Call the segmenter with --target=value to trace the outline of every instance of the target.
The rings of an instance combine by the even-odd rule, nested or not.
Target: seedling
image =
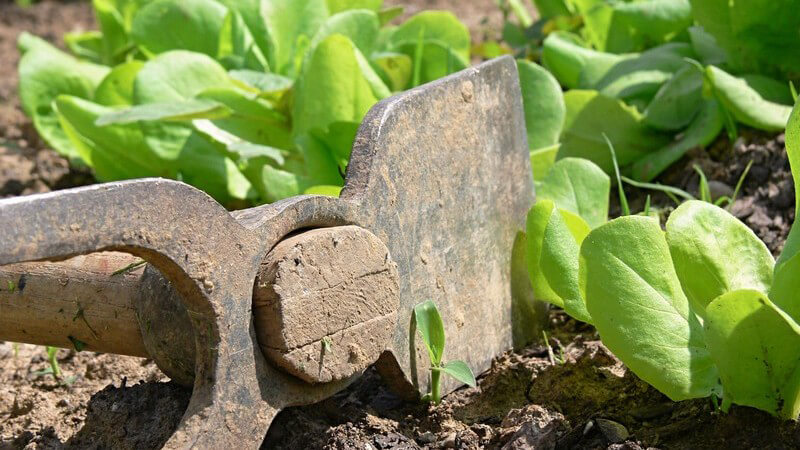
[[[416,327],[422,337],[423,342],[428,352],[431,364],[430,371],[430,392],[424,396],[423,400],[432,402],[434,404],[439,404],[441,400],[441,377],[442,373],[448,374],[459,381],[473,387],[477,386],[473,372],[465,362],[458,360],[443,363],[442,359],[445,346],[445,334],[443,322],[437,307],[431,299],[414,306],[414,312]]]
[[[57,355],[59,348],[50,346],[46,346],[46,350],[49,367],[40,371],[36,371],[32,373],[35,376],[51,375],[63,385],[68,386],[74,383],[77,377],[75,376],[62,377],[62,373],[57,359]]]

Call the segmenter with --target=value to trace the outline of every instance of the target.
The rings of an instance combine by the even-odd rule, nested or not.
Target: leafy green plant
[[[769,251],[750,229],[725,210],[707,202],[690,200],[678,207],[670,216],[664,232],[656,220],[639,216],[620,217],[598,227],[588,233],[580,247],[579,266],[579,288],[587,310],[604,343],[636,374],[674,400],[721,395],[723,412],[733,404],[756,407],[782,418],[796,418],[800,412],[800,304],[797,299],[799,250],[797,224],[793,224],[785,249],[776,263]],[[786,144],[793,176],[797,181],[800,168],[800,107],[795,106],[786,131]]]
[[[542,17],[536,22],[525,17],[525,1],[514,1],[500,2],[509,17],[503,36],[520,57],[540,62],[567,91],[563,94],[565,109],[563,125],[558,136],[559,147],[547,157],[553,160],[569,157],[589,158],[609,174],[614,170],[601,134],[605,133],[615,144],[619,164],[625,176],[639,182],[649,182],[692,148],[708,146],[724,128],[734,138],[739,124],[775,133],[785,128],[793,102],[789,80],[800,78],[800,72],[794,63],[785,61],[797,52],[796,36],[800,20],[775,12],[788,7],[791,1],[783,0],[774,3],[672,0],[532,0]],[[533,96],[544,86],[522,82],[523,97]],[[764,55],[773,55],[771,61],[764,61]]]
[[[354,138],[363,116],[376,102],[394,93],[466,68],[470,59],[469,31],[449,12],[425,11],[394,27],[386,24],[401,11],[396,8],[382,9],[382,0],[92,0],[100,30],[65,36],[71,56],[29,34],[20,35],[20,95],[24,109],[43,138],[55,149],[78,164],[87,164],[101,181],[154,176],[175,178],[197,186],[228,205],[268,202],[309,191],[338,195]]]
[[[416,327],[422,338],[430,359],[430,393],[423,398],[439,405],[441,398],[441,377],[443,373],[451,376],[457,380],[472,387],[476,386],[476,380],[470,368],[465,362],[458,360],[443,363],[443,357],[445,346],[445,335],[444,324],[434,301],[428,300],[415,306],[414,313]]]

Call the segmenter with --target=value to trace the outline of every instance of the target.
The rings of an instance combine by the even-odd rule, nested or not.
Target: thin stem
[[[442,399],[440,397],[441,371],[438,367],[431,367],[431,399],[434,405],[438,405]]]

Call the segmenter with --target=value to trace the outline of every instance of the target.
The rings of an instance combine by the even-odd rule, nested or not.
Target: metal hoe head
[[[26,261],[53,260],[104,250],[124,251],[142,257],[168,280],[180,295],[182,312],[191,320],[195,352],[193,396],[179,426],[165,446],[218,448],[235,443],[258,447],[275,414],[284,407],[316,402],[346,387],[355,376],[336,377],[312,383],[288,372],[260,350],[252,313],[254,286],[266,256],[295,232],[326,227],[355,226],[384,245],[396,271],[397,289],[389,305],[378,305],[389,319],[386,337],[363,336],[364,341],[379,339],[380,356],[366,362],[363,367],[376,362],[384,378],[401,393],[412,395],[428,391],[428,357],[414,331],[412,312],[415,304],[431,298],[442,312],[447,337],[446,358],[465,360],[476,373],[487,369],[493,358],[511,347],[515,336],[512,256],[534,195],[517,72],[514,60],[507,56],[384,100],[369,111],[356,138],[341,197],[299,196],[268,205],[230,213],[202,192],[179,182],[155,179],[113,183],[0,201],[0,265]],[[169,349],[152,349],[158,365],[170,365]],[[452,381],[443,388],[445,393],[458,386]]]

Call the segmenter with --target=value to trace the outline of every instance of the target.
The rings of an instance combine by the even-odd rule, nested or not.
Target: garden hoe
[[[535,199],[515,60],[503,57],[387,99],[370,109],[356,137],[340,198],[304,195],[245,210],[229,212],[203,192],[177,181],[150,179],[110,183],[0,201],[0,339],[147,357],[177,382],[194,386],[189,406],[166,447],[225,448],[235,444],[259,447],[274,416],[284,407],[315,403],[341,390],[374,364],[390,387],[408,398],[428,392],[428,355],[416,332],[412,312],[415,304],[432,298],[443,314],[448,359],[462,359],[477,373],[487,370],[493,358],[536,333],[537,306],[533,305],[522,258],[524,217]],[[453,379],[441,389],[446,394],[459,386]]]

